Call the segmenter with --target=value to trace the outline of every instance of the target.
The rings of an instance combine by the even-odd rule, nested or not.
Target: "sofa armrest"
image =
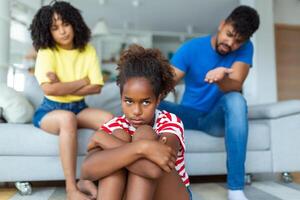
[[[300,100],[286,100],[288,101],[283,101],[274,103],[264,104],[249,106],[248,113],[248,118],[251,119],[273,119],[295,114],[300,113]]]

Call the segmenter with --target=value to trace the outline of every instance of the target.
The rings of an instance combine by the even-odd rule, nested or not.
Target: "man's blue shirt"
[[[239,61],[247,64],[252,65],[253,51],[253,46],[250,40],[243,44],[239,49],[229,53],[230,54],[222,55],[218,54],[212,46],[211,43],[211,35],[207,36],[196,38],[189,41],[182,45],[177,51],[172,58],[172,65],[179,69],[185,73],[184,82],[185,80],[185,91],[181,103],[183,105],[195,108],[203,112],[208,112],[212,109],[215,104],[224,93],[218,88],[217,84],[213,83],[213,84],[206,83],[204,80],[207,72],[218,67],[222,67],[231,68],[234,62]]]

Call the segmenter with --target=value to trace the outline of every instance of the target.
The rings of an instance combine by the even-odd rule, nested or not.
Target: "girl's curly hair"
[[[174,78],[175,74],[171,66],[166,58],[162,54],[158,49],[145,49],[138,45],[131,45],[128,49],[122,52],[121,56],[119,60],[117,69],[119,73],[117,77],[117,84],[120,88],[121,95],[123,91],[123,87],[127,80],[131,78],[135,78],[142,77],[147,79],[153,87],[153,91],[156,97],[159,97],[161,94],[163,99],[170,91],[174,89],[175,83]]]
[[[91,32],[81,16],[80,11],[67,2],[61,1],[55,1],[54,4],[41,7],[35,15],[29,28],[33,42],[33,45],[36,50],[39,50],[41,48],[55,48],[56,44],[51,34],[50,28],[53,22],[53,17],[54,13],[58,14],[63,22],[69,23],[73,27],[74,35],[73,44],[74,42],[74,47],[80,49],[78,50],[83,50],[86,45],[89,41],[91,36]]]

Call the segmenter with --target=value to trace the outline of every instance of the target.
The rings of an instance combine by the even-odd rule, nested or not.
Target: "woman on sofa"
[[[77,9],[67,2],[59,1],[55,1],[54,4],[41,7],[36,14],[30,27],[33,45],[38,52],[35,69],[35,75],[45,95],[43,101],[36,111],[33,118],[33,122],[35,126],[48,132],[59,136],[59,147],[62,165],[66,181],[67,200],[74,200],[89,199],[89,197],[79,191],[76,184],[76,164],[77,142],[77,128],[91,128],[96,130],[105,122],[112,118],[112,114],[102,110],[89,108],[85,103],[84,96],[92,94],[100,93],[103,82],[98,59],[94,48],[88,43],[90,38],[91,33],[84,21],[78,9]],[[88,181],[83,184],[90,184]]]

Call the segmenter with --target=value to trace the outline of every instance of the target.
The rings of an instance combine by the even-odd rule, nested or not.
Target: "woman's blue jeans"
[[[225,137],[225,143],[227,155],[227,184],[229,189],[234,190],[240,190],[244,188],[245,164],[248,133],[247,103],[241,93],[235,92],[230,92],[223,95],[210,112],[206,113],[201,112],[195,108],[193,108],[165,101],[162,101],[158,108],[161,110],[166,110],[177,115],[183,121],[185,129],[191,129],[204,131],[210,135],[218,137]]]

